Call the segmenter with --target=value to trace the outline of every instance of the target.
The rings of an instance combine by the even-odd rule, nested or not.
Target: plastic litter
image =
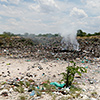
[[[26,62],[30,62],[32,60],[26,60]]]
[[[54,86],[63,88],[65,84],[66,83],[60,84],[56,82],[51,82],[50,85],[54,85]]]
[[[84,61],[81,61],[81,63],[84,63]]]
[[[30,96],[34,96],[35,95],[35,91],[33,90],[30,95]]]
[[[88,68],[88,66],[84,67],[87,68]]]
[[[41,75],[44,76],[46,74],[44,73]]]
[[[37,85],[37,89],[40,89],[39,85],[38,87]]]

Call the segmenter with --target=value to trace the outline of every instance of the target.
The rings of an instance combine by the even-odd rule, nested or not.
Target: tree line
[[[3,34],[0,34],[0,36],[4,37],[8,37],[17,36],[30,38],[39,37],[43,36],[44,37],[52,37],[61,36],[58,34],[53,34],[49,33],[43,34],[36,34],[38,35],[34,34],[25,33],[23,34],[16,34],[9,32],[3,32]]]
[[[0,34],[0,36],[5,37],[18,36],[30,38],[31,36],[31,38],[38,37],[42,37],[40,36],[47,37],[55,37],[60,36],[61,38],[60,34],[56,34],[58,33],[54,34],[49,33],[43,34],[37,34],[39,35],[26,33],[22,34],[16,34],[9,32],[3,32],[3,34]],[[80,29],[76,31],[78,32],[76,33],[78,37],[79,36],[81,37],[88,36],[86,37],[92,36],[96,36],[100,35],[100,32],[96,32],[93,34],[84,32]]]
[[[89,37],[90,36],[96,36],[100,35],[100,32],[96,32],[93,34],[84,32],[80,29],[78,30],[77,31],[77,36],[84,37],[85,36]]]

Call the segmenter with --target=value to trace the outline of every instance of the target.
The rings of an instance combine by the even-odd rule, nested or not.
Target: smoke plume
[[[65,49],[68,50],[66,49],[71,50],[79,50],[79,44],[76,38],[77,28],[74,24],[70,22],[68,24],[66,21],[65,25],[63,25],[61,26],[61,30],[60,34],[63,38],[61,42],[63,49]],[[66,23],[67,23],[67,24],[66,25]],[[65,27],[62,27],[63,26]]]

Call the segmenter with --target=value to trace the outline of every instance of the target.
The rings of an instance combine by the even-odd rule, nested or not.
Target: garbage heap
[[[42,59],[46,58],[51,59],[72,59],[88,57],[92,58],[96,57],[100,57],[100,39],[99,37],[95,37],[89,38],[88,37],[84,38],[79,38],[79,37],[77,38],[79,45],[79,51],[71,50],[62,50],[62,45],[61,43],[62,37],[58,36],[54,37],[42,37],[44,36],[39,37],[31,38],[33,39],[19,37],[15,36],[16,37],[6,38],[0,38],[0,55],[3,56],[11,58],[25,58],[29,57],[35,59]]]

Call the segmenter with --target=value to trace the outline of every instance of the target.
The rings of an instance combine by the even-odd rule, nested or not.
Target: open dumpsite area
[[[36,37],[33,39],[24,38],[17,36],[9,38],[4,38],[0,37],[0,100],[100,100],[100,37],[95,37],[77,38],[79,45],[79,49],[78,51],[68,48],[68,50],[65,50],[61,43],[62,38],[60,36],[50,37],[40,36],[42,37]],[[68,87],[64,87],[65,83],[61,81],[63,77],[64,76],[60,73],[66,72],[66,67],[73,65],[69,62],[73,60],[76,64],[76,66],[82,67],[86,69],[88,73],[82,73],[82,75],[75,74],[74,79],[72,85]]]

